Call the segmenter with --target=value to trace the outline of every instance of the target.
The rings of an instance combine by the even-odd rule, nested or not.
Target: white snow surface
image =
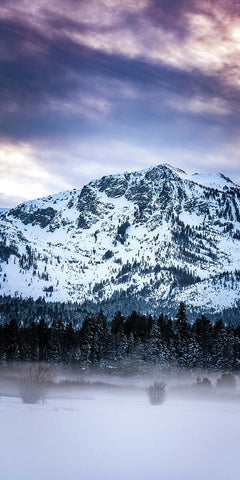
[[[155,480],[239,480],[239,475],[240,407],[239,403],[175,400],[167,399],[163,405],[153,407],[149,404],[145,393],[137,395],[116,395],[112,393],[97,391],[88,395],[83,395],[78,398],[51,399],[42,404],[28,405],[23,404],[20,399],[3,397],[0,402],[0,423],[1,427],[0,446],[1,457],[0,480],[144,480],[148,479]]]

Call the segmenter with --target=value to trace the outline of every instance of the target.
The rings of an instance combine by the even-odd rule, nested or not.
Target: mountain
[[[0,212],[0,293],[35,298],[44,297],[49,301],[103,302],[117,309],[124,305],[125,310],[139,307],[153,313],[160,308],[171,309],[183,300],[193,309],[212,313],[237,306],[240,299],[240,187],[221,174],[213,175],[198,174],[190,175],[179,169],[164,164],[137,172],[106,176],[91,182],[80,190],[74,190],[23,203],[15,208]]]

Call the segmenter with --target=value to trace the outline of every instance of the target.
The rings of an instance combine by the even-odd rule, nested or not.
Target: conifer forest
[[[65,321],[58,317],[55,311],[55,318],[47,320],[43,317],[25,323],[19,320],[17,315],[4,321],[2,312],[2,323],[0,327],[0,359],[2,366],[9,362],[21,361],[28,362],[49,362],[55,364],[63,364],[69,366],[79,366],[84,369],[92,367],[99,369],[109,369],[114,372],[131,374],[140,371],[147,371],[150,366],[197,369],[238,370],[240,362],[240,326],[225,325],[220,318],[213,325],[206,316],[202,315],[193,322],[188,321],[185,304],[181,303],[174,319],[162,314],[155,318],[150,315],[142,315],[134,311],[125,318],[120,311],[116,312],[112,319],[108,322],[102,310],[94,315],[86,315],[81,325],[75,325],[69,318]]]

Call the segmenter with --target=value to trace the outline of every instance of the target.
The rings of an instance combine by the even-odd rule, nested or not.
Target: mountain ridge
[[[189,174],[178,168],[163,164],[136,172],[110,175],[92,181],[79,190],[72,190],[26,202],[0,214],[0,294],[6,294],[38,297],[43,296],[49,301],[63,301],[94,302],[111,301],[117,306],[122,300],[129,303],[144,300],[153,312],[155,308],[171,306],[183,300],[194,308],[214,311],[237,306],[240,298],[240,187],[222,174]]]

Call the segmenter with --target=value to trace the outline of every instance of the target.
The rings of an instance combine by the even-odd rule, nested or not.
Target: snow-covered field
[[[43,403],[35,405],[25,405],[19,398],[2,397],[0,404],[0,480],[143,480],[222,480],[239,480],[240,412],[240,404],[227,402],[167,399],[162,406],[151,406],[143,389],[138,393],[114,393],[111,389],[105,392],[101,390],[85,391],[77,398],[52,398]]]

